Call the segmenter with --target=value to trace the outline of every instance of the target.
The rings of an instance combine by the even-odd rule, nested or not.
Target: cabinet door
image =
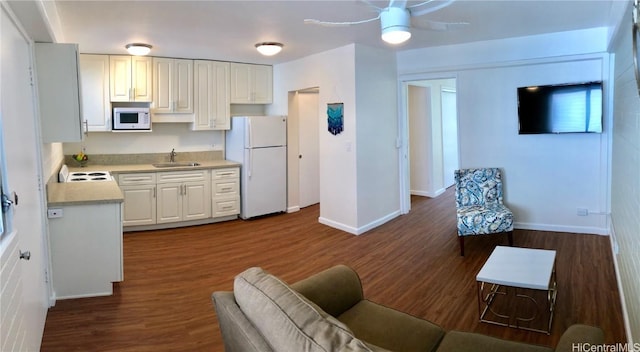
[[[209,183],[207,182],[185,182],[183,186],[183,221],[209,218],[211,215],[211,201]]]
[[[43,143],[57,142],[78,142],[82,140],[82,123],[79,80],[79,57],[77,44],[35,43],[35,62],[36,66],[38,95],[41,119],[40,119]]]
[[[231,63],[230,66],[231,73],[230,92],[230,97],[231,103],[242,104],[246,104],[251,102],[251,65],[245,64]]]
[[[229,80],[229,63],[223,62],[199,60],[194,60],[194,122],[192,128],[194,130],[224,130],[230,128]]]
[[[273,85],[272,80],[272,67],[264,65],[253,65],[252,86],[252,102],[258,104],[271,104],[273,99],[272,96]]]
[[[153,58],[153,82],[154,86],[153,93],[153,111],[156,113],[171,113],[173,110],[173,85],[172,66],[173,60],[164,58]]]
[[[182,220],[183,216],[182,211],[183,207],[182,203],[183,183],[166,183],[157,185],[157,224],[164,223],[177,222]]]
[[[193,60],[184,60],[176,59],[173,61],[174,77],[173,95],[174,105],[173,112],[178,113],[193,113]]]
[[[153,98],[152,93],[152,58],[141,56],[131,56],[131,77],[132,99],[133,101],[146,102],[151,102]]]
[[[81,91],[82,109],[87,131],[111,131],[111,112],[109,86],[109,56],[105,55],[94,55],[80,54]]]
[[[110,66],[110,98],[112,102],[128,102],[131,98],[131,56],[113,55],[109,56]]]
[[[124,196],[123,217],[123,226],[151,225],[156,223],[156,185],[136,185],[124,186],[120,186]]]

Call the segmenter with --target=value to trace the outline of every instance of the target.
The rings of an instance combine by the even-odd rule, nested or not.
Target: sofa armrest
[[[604,333],[600,328],[581,324],[575,324],[571,326],[563,333],[555,350],[557,352],[569,352],[576,351],[578,347],[583,344],[596,345],[600,345],[604,344]]]
[[[352,307],[363,299],[363,292],[360,279],[355,271],[349,267],[344,265],[338,265],[333,267],[290,285],[293,289],[300,293],[320,307],[324,311],[334,317],[338,316]]]
[[[272,350],[262,336],[246,317],[237,304],[233,292],[221,291],[217,291],[212,294],[212,300],[213,300],[224,344],[224,350],[227,352],[267,352]]]

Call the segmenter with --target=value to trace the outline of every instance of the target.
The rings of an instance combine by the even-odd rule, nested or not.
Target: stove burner
[[[84,172],[73,172],[72,175],[75,176],[85,176],[88,174]]]
[[[69,181],[86,181],[89,179],[85,178],[73,178]]]
[[[107,178],[105,177],[94,177],[90,180],[96,181],[107,180]]]
[[[96,177],[97,176],[102,176],[102,177],[106,176],[106,173],[104,172],[90,172],[92,173],[88,173],[88,176]],[[103,179],[105,179],[104,177]]]

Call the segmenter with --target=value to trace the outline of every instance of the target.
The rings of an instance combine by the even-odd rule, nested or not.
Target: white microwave
[[[113,130],[151,130],[151,124],[149,108],[143,107],[115,107],[113,110]]]

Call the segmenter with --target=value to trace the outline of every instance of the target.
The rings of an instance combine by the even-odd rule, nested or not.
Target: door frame
[[[410,180],[409,139],[408,92],[408,88],[411,83],[417,81],[452,79],[456,80],[456,91],[459,92],[459,80],[457,72],[442,71],[444,72],[428,72],[398,75],[398,140],[400,141],[398,150],[399,154],[399,182],[400,210],[401,214],[406,214],[410,212],[411,208]],[[459,112],[459,99],[456,99],[456,108]],[[458,164],[460,161],[460,157],[458,152]],[[458,116],[455,118],[459,121]]]

